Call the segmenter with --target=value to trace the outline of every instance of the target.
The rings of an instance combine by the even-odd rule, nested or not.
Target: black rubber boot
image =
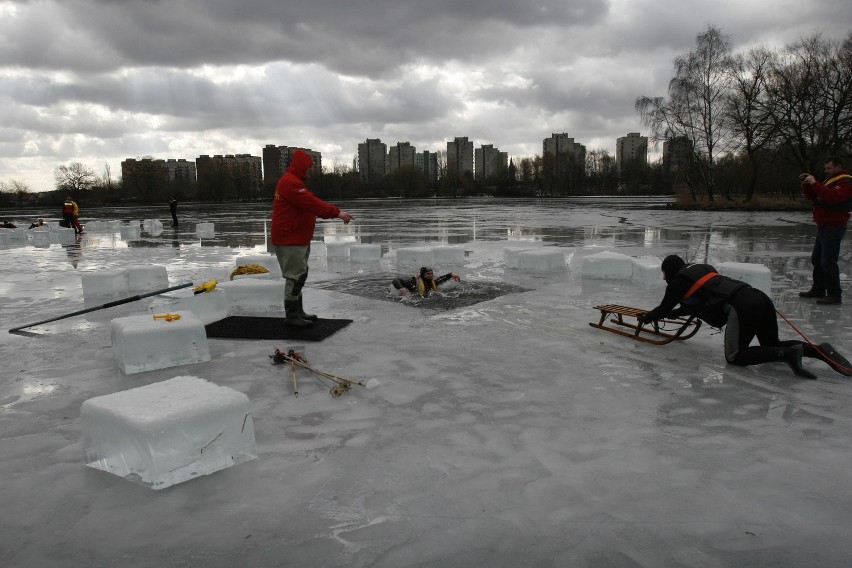
[[[852,376],[852,365],[846,358],[841,355],[828,343],[823,343],[818,346],[822,354],[817,354],[817,357],[823,360],[837,372],[845,376]]]
[[[807,379],[817,379],[816,375],[804,369],[802,365],[803,350],[801,345],[790,347],[780,347],[778,353],[778,360],[786,362],[797,376]]]
[[[299,314],[300,308],[298,300],[285,300],[285,312],[286,316],[284,321],[284,325],[290,327],[295,327],[304,328],[313,326],[313,321],[302,318]]]
[[[303,307],[303,300],[301,295],[297,301],[298,305],[297,315],[303,319],[308,320],[312,322],[315,322],[319,319],[317,315],[313,314],[308,314],[304,312]]]

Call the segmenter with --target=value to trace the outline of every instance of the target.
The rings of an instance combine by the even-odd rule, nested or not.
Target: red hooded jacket
[[[314,196],[304,185],[307,173],[313,163],[312,158],[300,148],[294,152],[289,166],[277,184],[274,196],[271,229],[271,241],[273,245],[295,245],[302,246],[310,244],[314,232],[317,216],[326,219],[336,218],[340,213],[340,209]]]
[[[846,225],[850,217],[850,213],[831,209],[820,204],[821,203],[831,205],[852,199],[852,179],[845,170],[841,170],[838,175],[824,182],[817,182],[812,185],[802,184],[803,195],[814,204],[812,215],[817,226],[839,226]]]

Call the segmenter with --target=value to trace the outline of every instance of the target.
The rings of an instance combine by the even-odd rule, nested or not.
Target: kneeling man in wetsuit
[[[795,340],[780,341],[776,312],[773,302],[764,292],[745,283],[719,274],[709,264],[688,264],[676,254],[664,258],[661,268],[667,286],[661,305],[638,317],[641,323],[655,322],[661,318],[692,315],[717,328],[725,327],[724,347],[726,362],[736,365],[745,366],[777,361],[786,362],[797,376],[816,380],[816,376],[802,367],[802,357],[821,359],[842,375],[852,376],[849,362],[828,343],[819,344],[819,349],[806,342]],[[756,337],[760,346],[750,346],[751,340]]]

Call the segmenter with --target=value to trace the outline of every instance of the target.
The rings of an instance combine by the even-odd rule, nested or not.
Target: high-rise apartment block
[[[483,145],[475,151],[475,179],[483,182],[493,176],[504,175],[508,167],[508,154],[505,152],[501,152],[492,145]]]
[[[289,166],[294,152],[300,148],[296,147],[270,145],[264,146],[262,154],[263,178],[264,183],[269,184],[275,184],[284,173]],[[322,170],[322,156],[320,152],[305,148],[301,149],[310,155],[313,161],[313,169]]]
[[[473,176],[474,170],[474,145],[472,141],[469,141],[467,137],[456,137],[453,141],[447,142],[447,167],[448,173],[453,172],[460,175],[467,173]]]
[[[557,157],[562,156],[573,156],[574,159],[580,162],[585,162],[586,147],[576,142],[573,137],[569,137],[565,132],[560,134],[552,134],[551,137],[543,139],[543,153],[546,154],[550,153]]]
[[[430,184],[436,184],[439,178],[438,154],[435,152],[424,151],[415,154],[415,165],[422,170],[423,174]]]
[[[631,162],[647,164],[648,142],[648,138],[640,135],[639,133],[629,133],[627,136],[618,138],[616,144],[616,166],[619,175],[623,175],[625,165]]]
[[[374,183],[379,181],[385,177],[387,170],[389,160],[386,144],[382,143],[380,139],[367,139],[365,142],[358,145],[358,168],[361,181],[367,183]]]
[[[408,142],[399,142],[395,145],[390,147],[388,155],[389,166],[388,173],[392,173],[406,166],[415,166],[415,159],[416,149]]]

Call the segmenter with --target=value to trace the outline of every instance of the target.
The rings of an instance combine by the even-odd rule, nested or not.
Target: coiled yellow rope
[[[235,275],[256,274],[268,273],[270,271],[265,267],[258,264],[250,264],[248,265],[243,265],[236,267],[236,269],[230,273],[230,280],[233,280]]]

